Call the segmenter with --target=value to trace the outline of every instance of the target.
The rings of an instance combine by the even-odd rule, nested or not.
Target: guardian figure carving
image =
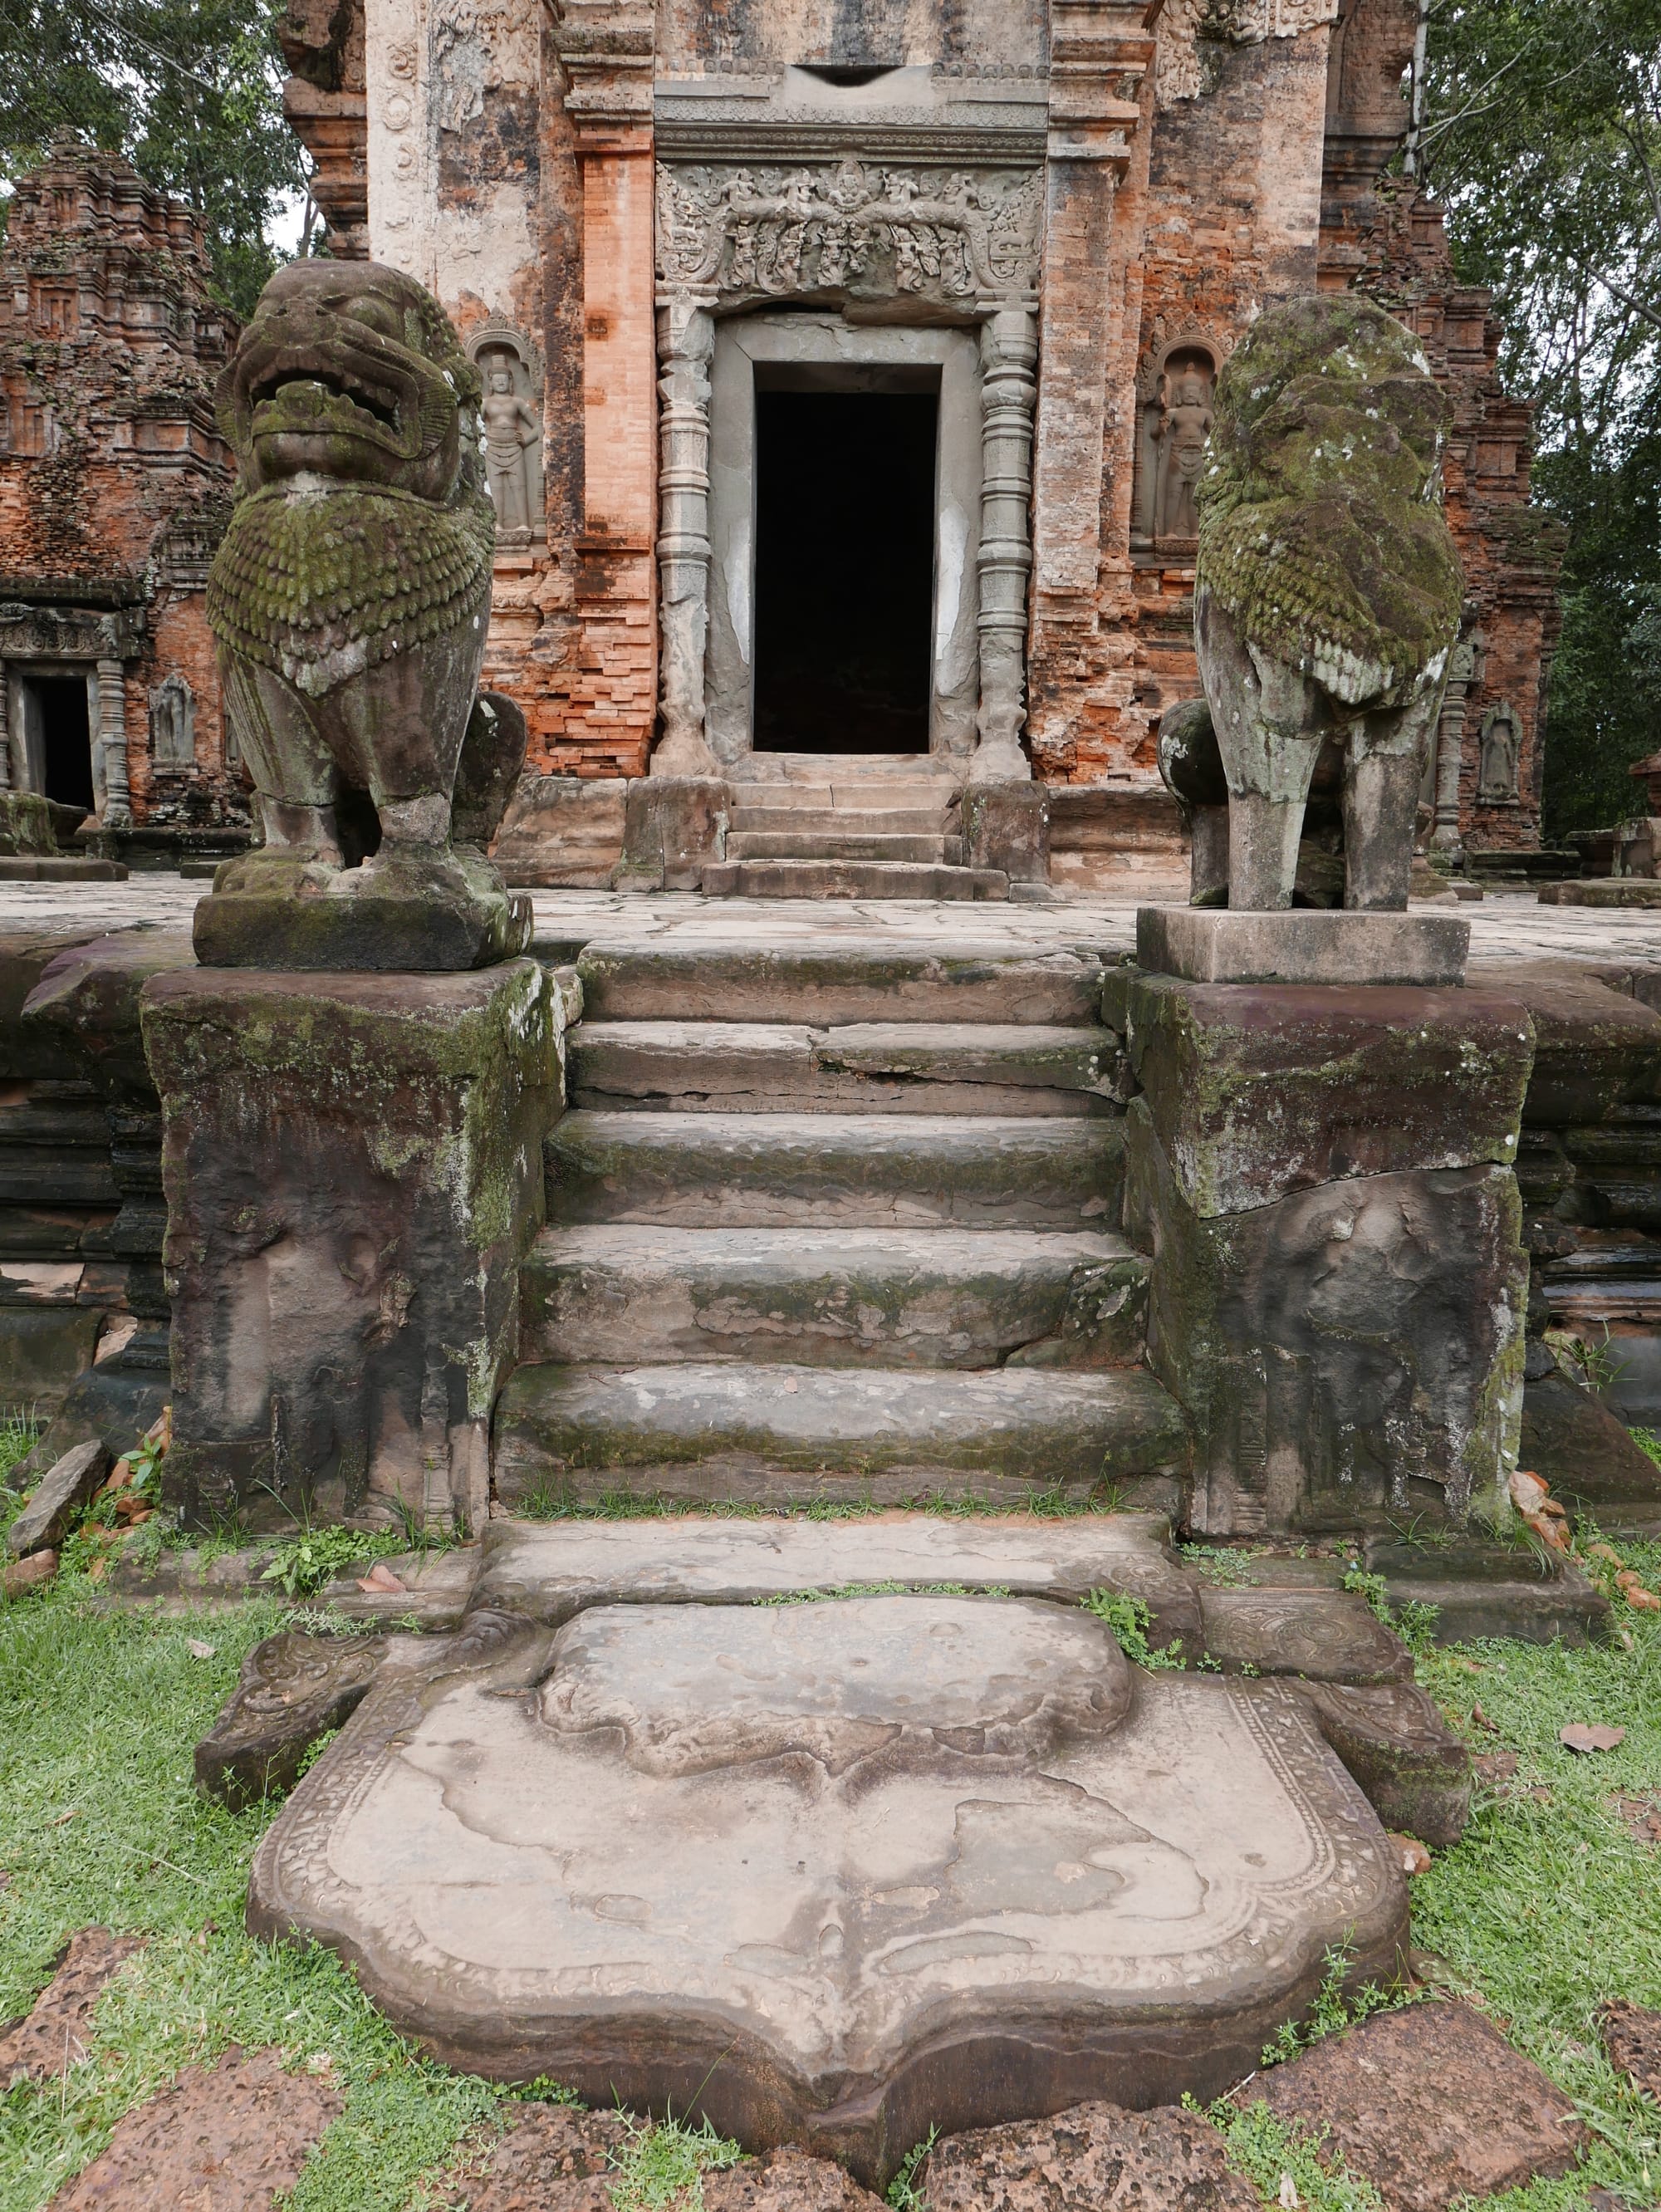
[[[521,947],[529,920],[476,846],[452,846],[452,805],[465,739],[487,746],[505,741],[504,717],[475,713],[488,612],[494,526],[481,453],[479,378],[439,303],[411,278],[376,264],[319,260],[291,264],[269,283],[216,392],[219,421],[238,458],[240,495],[210,572],[208,600],[230,720],[258,793],[264,848],[224,866],[197,918],[197,955],[209,964],[452,969],[481,965]],[[476,763],[471,781],[493,781]]]
[[[1417,794],[1461,612],[1460,562],[1442,509],[1440,462],[1450,410],[1414,335],[1375,305],[1352,295],[1302,296],[1263,313],[1219,378],[1209,456],[1200,480],[1196,593],[1196,649],[1228,791],[1228,902],[1234,908],[1275,908],[1290,904],[1306,799],[1323,744],[1341,749],[1347,907],[1403,909],[1407,902]]]

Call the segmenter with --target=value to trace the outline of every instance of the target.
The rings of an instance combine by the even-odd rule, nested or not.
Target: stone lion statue
[[[449,969],[477,966],[520,949],[529,932],[528,902],[509,901],[471,820],[461,850],[452,841],[452,805],[464,750],[524,744],[521,718],[476,707],[489,606],[494,525],[480,454],[479,380],[439,304],[413,279],[377,264],[317,259],[286,266],[269,283],[215,393],[219,422],[238,459],[239,496],[209,577],[208,600],[231,728],[256,785],[264,848],[223,866],[197,917],[197,956],[210,964]],[[463,781],[475,793],[501,783],[490,761],[473,761]]]
[[[1219,379],[1210,450],[1199,486],[1195,631],[1200,671],[1226,777],[1228,803],[1228,898],[1231,907],[1268,909],[1290,904],[1310,783],[1324,744],[1341,752],[1346,906],[1401,910],[1407,902],[1417,797],[1462,606],[1460,562],[1441,507],[1440,459],[1451,410],[1413,334],[1368,300],[1347,294],[1300,297],[1262,314]]]

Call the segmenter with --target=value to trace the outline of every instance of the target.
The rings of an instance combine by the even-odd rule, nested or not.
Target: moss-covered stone
[[[1219,378],[1209,459],[1200,483],[1197,589],[1211,596],[1264,654],[1317,677],[1338,696],[1357,700],[1403,689],[1453,642],[1463,596],[1459,558],[1440,506],[1440,462],[1451,410],[1414,335],[1367,299],[1346,294],[1300,296],[1262,314]]]
[[[1515,1164],[1524,1101],[1533,1059],[1533,1027],[1523,1006],[1495,990],[1197,984],[1128,969],[1113,978],[1109,1017],[1126,1024],[1128,1050],[1184,1200],[1203,1218],[1240,1212],[1325,1182],[1390,1171]]]
[[[559,1103],[548,977],[524,960],[484,973],[453,976],[345,975],[296,979],[249,971],[189,971],[158,978],[143,997],[144,1041],[162,1103],[169,1286],[173,1298],[174,1445],[167,1464],[176,1501],[195,1518],[228,1511],[390,1514],[401,1505],[422,1520],[477,1522],[488,1496],[488,1423],[497,1386],[517,1346],[518,1265],[542,1218],[542,1142]]]
[[[1149,1362],[1186,1411],[1195,1433],[1194,1525],[1215,1533],[1341,1526],[1416,1512],[1455,1524],[1506,1520],[1506,1472],[1514,1465],[1520,1416],[1527,1273],[1516,1177],[1500,1165],[1368,1175],[1300,1191],[1243,1212],[1205,1218],[1186,1201],[1156,1133],[1148,1102],[1134,1101],[1127,1116],[1126,1233],[1153,1256],[1149,1324]]]

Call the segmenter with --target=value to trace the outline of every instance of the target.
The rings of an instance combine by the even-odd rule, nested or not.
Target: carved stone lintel
[[[876,166],[850,158],[840,162],[787,168],[658,164],[658,246],[660,293],[721,298],[775,298],[825,292],[870,296],[924,296],[962,305],[1025,296],[1036,287],[1041,183],[1039,174]]]
[[[1025,717],[1025,655],[1028,590],[1033,560],[1028,516],[1031,489],[1037,331],[1035,316],[1021,308],[1001,311],[983,325],[981,336],[983,434],[982,514],[979,556],[980,700],[978,719],[979,744],[967,774],[971,783],[1030,781],[1033,769],[1020,744]]]
[[[660,692],[662,732],[649,772],[658,776],[718,777],[722,772],[705,737],[705,672],[711,551],[708,516],[711,368],[715,326],[707,305],[682,295],[658,309],[660,476],[660,523],[658,540],[662,635]]]

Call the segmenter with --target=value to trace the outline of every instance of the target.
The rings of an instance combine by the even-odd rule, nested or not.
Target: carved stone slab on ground
[[[608,1605],[559,1628],[476,1611],[460,1637],[398,1644],[359,1713],[306,1776],[262,1844],[250,1886],[250,1929],[338,1945],[388,2016],[443,2060],[508,2079],[549,2073],[598,2101],[704,2112],[753,2148],[793,2141],[879,2187],[924,2132],[1032,2116],[1107,2087],[1129,2105],[1218,2092],[1253,2064],[1264,2038],[1313,1996],[1327,1945],[1347,1942],[1364,1972],[1389,1972],[1405,1932],[1405,1888],[1370,1807],[1320,1741],[1306,1707],[1271,1685],[1131,1671],[1104,1626],[1085,1613],[1025,1599],[886,1596],[779,1606]]]
[[[1570,2170],[1590,2138],[1570,2100],[1482,2013],[1464,2003],[1427,2002],[1375,2015],[1355,2028],[1318,2043],[1295,2061],[1267,2071],[1251,2085],[1250,2098],[1261,2098],[1281,2121],[1329,2130],[1329,2148],[1377,2186],[1389,2212],[1440,2212],[1459,2197],[1482,2197]]]
[[[1207,1589],[1203,1595],[1206,1649],[1226,1671],[1301,1676],[1315,1681],[1369,1684],[1410,1681],[1413,1673],[1413,1658],[1398,1637],[1373,1615],[1361,1595],[1340,1590]]]

